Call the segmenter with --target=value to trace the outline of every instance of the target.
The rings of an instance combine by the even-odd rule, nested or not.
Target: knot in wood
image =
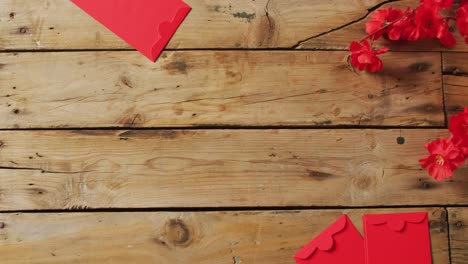
[[[187,225],[180,219],[172,219],[167,222],[166,227],[166,232],[167,240],[173,244],[174,246],[185,247],[189,246],[191,244],[192,238],[191,233]]]

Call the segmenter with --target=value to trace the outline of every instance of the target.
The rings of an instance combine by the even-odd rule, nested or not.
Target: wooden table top
[[[352,40],[362,38],[367,17],[375,8],[416,6],[419,1],[336,0],[332,1],[304,0],[185,0],[193,9],[156,63],[152,63],[67,0],[0,0],[0,263],[111,263],[116,264],[139,263],[294,263],[293,254],[343,213],[347,213],[360,230],[362,213],[427,211],[429,215],[434,264],[468,264],[468,164],[460,168],[452,179],[436,183],[417,163],[426,153],[424,144],[447,134],[447,119],[468,104],[468,46],[457,33],[457,46],[449,50],[432,40],[406,44],[377,41],[376,46],[388,45],[392,51],[382,56],[385,65],[383,71],[374,74],[353,70],[348,63],[348,45]],[[405,144],[398,144],[396,138],[405,137]]]

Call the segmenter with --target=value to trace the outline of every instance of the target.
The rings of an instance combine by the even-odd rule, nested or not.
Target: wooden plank
[[[444,53],[443,56],[444,80],[445,102],[447,113],[450,115],[454,114],[458,112],[462,112],[464,107],[468,107],[468,53]]]
[[[83,263],[110,263],[115,264],[126,263],[201,263],[260,263],[294,263],[293,254],[343,213],[348,213],[357,227],[361,228],[361,215],[367,213],[375,213],[408,211],[408,209],[383,209],[381,210],[361,210],[271,211],[217,212],[191,212],[181,213],[177,212],[87,213],[51,214],[1,214],[0,219],[4,224],[4,228],[0,230],[0,245],[1,263],[17,264],[24,263],[68,263],[72,264]],[[409,209],[409,211],[429,211],[434,264],[449,264],[447,233],[446,212],[443,208]]]
[[[352,71],[347,62],[347,52],[279,51],[179,51],[165,53],[155,65],[134,52],[9,53],[0,55],[1,66],[0,75],[2,95],[0,99],[0,128],[69,127],[159,127],[221,125],[260,126],[267,125],[281,126],[286,125],[352,125],[439,126],[444,125],[440,53],[393,53],[384,55],[388,63],[383,73],[375,74]]]
[[[351,23],[343,27],[340,27],[325,34],[319,35],[313,35],[307,39],[301,42],[299,42],[296,48],[301,49],[343,49],[348,50],[352,40],[360,40],[366,36],[365,29],[365,24],[370,18],[370,14],[363,19],[357,21],[349,20]],[[430,51],[468,51],[468,46],[456,27],[456,23],[451,24],[455,29],[454,34],[457,44],[451,48],[446,48],[436,39],[425,39],[412,42],[404,41],[392,41],[382,38],[379,40],[374,42],[374,47],[388,47],[393,51],[401,50],[410,51],[415,50]],[[381,8],[387,8],[391,6],[395,8],[399,8],[406,10],[408,6],[414,8],[418,5],[419,1],[411,0],[403,0],[401,1],[387,1],[388,3],[381,6]],[[339,12],[334,11],[338,14]],[[384,64],[389,62],[384,62]]]
[[[293,47],[321,49],[347,49],[351,40],[358,39],[364,35],[364,19],[371,9],[381,5],[385,1],[373,0],[349,1],[345,0],[325,1],[293,0],[286,1],[276,0],[239,0],[235,1],[219,0],[186,0],[194,8],[167,47],[172,49],[189,48],[284,48]],[[21,0],[2,0],[0,4],[0,50],[73,49],[127,49],[129,46],[68,1],[58,0],[39,1]],[[404,45],[401,49],[412,50],[441,50],[441,45],[432,42],[427,45]],[[382,6],[415,6],[418,1],[406,0],[397,3],[392,2]],[[468,50],[466,45],[456,45],[455,50]]]
[[[0,210],[95,208],[133,208],[279,206],[374,206],[452,204],[466,204],[468,200],[468,181],[466,177],[468,167],[460,168],[457,175],[450,181],[435,182],[419,167],[418,160],[426,154],[423,144],[446,134],[446,130],[418,130],[401,130],[406,140],[405,145],[398,145],[396,139],[400,134],[400,130],[169,130],[115,131],[0,131],[1,148],[0,153]]]
[[[468,208],[448,208],[449,215],[450,241],[452,264],[467,264],[468,262],[468,226]]]

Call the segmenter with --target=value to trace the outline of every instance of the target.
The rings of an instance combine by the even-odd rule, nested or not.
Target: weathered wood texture
[[[402,134],[406,140],[405,145],[398,145],[396,139],[400,134],[400,130],[201,130],[81,131],[0,131],[1,146],[0,151],[0,210],[94,208],[193,207],[284,206],[368,206],[454,204],[467,204],[468,188],[467,167],[459,168],[458,175],[449,181],[435,182],[420,167],[417,160],[426,154],[423,144],[446,134],[446,130],[403,130]]]
[[[371,0],[350,1],[346,0],[326,1],[294,0],[238,0],[234,1],[220,0],[186,0],[194,8],[168,45],[170,49],[189,48],[283,48],[293,47],[317,49],[347,49],[351,40],[360,39],[365,35],[364,26],[369,11],[387,1]],[[0,4],[0,50],[67,49],[128,49],[128,45],[68,1],[60,0],[34,1],[26,0],[2,0]],[[391,45],[394,49],[417,50],[444,50],[438,41],[430,41],[422,45]],[[381,7],[395,6],[404,7],[417,5],[419,1],[415,0],[393,1]],[[453,50],[468,50],[468,47],[456,33],[459,44]]]
[[[454,114],[458,112],[462,112],[464,107],[468,107],[468,53],[444,53],[443,56],[444,85],[445,95],[445,102],[448,114],[450,115]]]
[[[0,98],[0,128],[69,127],[156,127],[218,125],[240,125],[244,126],[273,125],[352,125],[441,126],[444,122],[440,53],[391,53],[383,56],[387,62],[384,70],[378,74],[355,72],[348,65],[346,52],[280,51],[186,51],[166,52],[154,65],[140,55],[130,52],[33,53],[0,54],[0,78],[2,94]]]
[[[348,49],[351,41],[354,40],[359,40],[366,36],[364,29],[368,19],[366,18],[339,29],[320,36],[313,37],[304,41],[300,42],[297,48],[304,49]],[[404,41],[390,41],[382,38],[374,43],[376,47],[383,46],[389,47],[392,50],[416,50],[427,51],[431,50],[450,51],[468,51],[468,46],[463,38],[459,33],[455,23],[451,24],[455,29],[453,33],[456,39],[457,43],[453,48],[446,48],[440,44],[439,40],[435,39],[426,39],[412,42]],[[420,2],[416,0],[403,0],[401,1],[386,1],[390,2],[381,6],[387,8],[391,6],[396,8],[400,8],[404,10],[408,7],[416,8]]]
[[[343,213],[347,213],[359,229],[362,225],[361,215],[368,213],[376,213],[406,211],[398,209],[384,210],[350,210],[278,211],[214,212],[180,213],[176,212],[142,213],[83,213],[59,214],[0,214],[0,220],[6,225],[0,231],[0,263],[16,264],[29,263],[107,263],[111,264],[146,263],[157,264],[176,263],[180,264],[191,263],[207,264],[216,263],[226,263],[290,264],[294,263],[292,256],[301,247],[335,220]],[[447,233],[446,212],[443,208],[410,209],[410,211],[429,211],[434,264],[449,264]]]
[[[448,211],[449,215],[451,252],[451,258],[453,264],[468,264],[468,208],[449,208]]]

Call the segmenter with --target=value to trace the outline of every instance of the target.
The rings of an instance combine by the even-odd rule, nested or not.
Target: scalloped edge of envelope
[[[181,0],[137,0],[101,0],[97,1],[93,0],[70,0],[77,6],[83,10],[100,23],[140,52],[153,62],[157,59],[192,8]]]
[[[342,246],[348,247],[354,249],[359,248],[359,245],[356,244],[356,240],[357,241],[361,242],[362,254],[362,260],[364,253],[364,241],[361,235],[351,221],[347,215],[343,215],[329,226],[316,237],[306,245],[297,252],[294,257],[298,263],[304,263],[304,260],[314,264],[313,259],[315,254],[320,251],[330,255],[334,255],[338,253],[336,249],[338,244]],[[347,237],[341,237],[341,239],[345,239],[345,241],[339,240],[339,235],[345,232],[345,231],[349,232]],[[348,240],[350,237],[353,238],[352,244],[350,244]],[[360,254],[358,249],[355,253]],[[359,261],[354,263],[360,263]]]

